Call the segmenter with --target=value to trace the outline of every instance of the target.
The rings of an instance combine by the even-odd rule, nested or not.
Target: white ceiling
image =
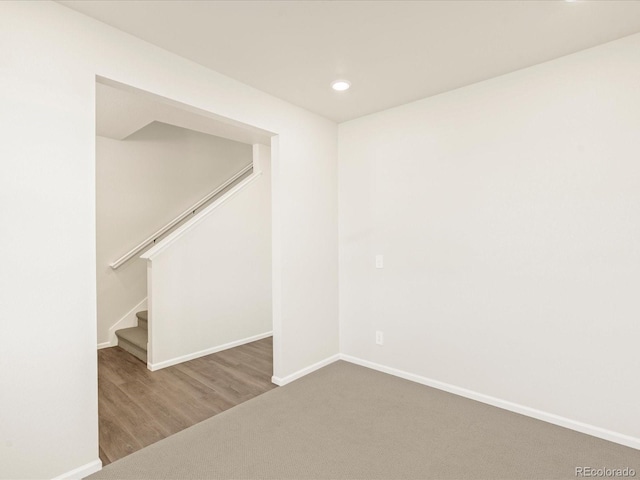
[[[178,104],[148,93],[125,87],[116,83],[104,80],[96,83],[96,134],[102,136],[119,140],[123,140],[142,128],[156,121],[244,143],[270,145],[270,133],[256,128],[242,125],[184,105]]]
[[[533,65],[635,33],[640,32],[640,1],[579,1],[570,3],[562,0],[528,1],[217,1],[155,1],[65,0],[60,3],[261,90],[339,122],[436,94]],[[330,82],[337,78],[348,78],[353,87],[345,93],[332,92]]]

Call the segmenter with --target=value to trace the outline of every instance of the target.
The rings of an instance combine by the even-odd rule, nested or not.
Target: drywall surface
[[[154,369],[182,361],[269,333],[272,329],[271,214],[270,147],[256,144],[254,174],[243,181],[246,185],[236,187],[238,193],[228,192],[229,198],[204,209],[201,216],[193,219],[148,252],[149,280],[150,341],[149,362]]]
[[[275,250],[279,254],[272,267],[279,280],[278,295],[274,295],[274,332],[280,337],[275,350],[276,374],[286,376],[338,352],[337,139],[336,124],[51,2],[0,2],[0,44],[9,47],[0,49],[0,95],[2,127],[0,188],[3,234],[0,317],[4,344],[0,354],[0,478],[52,478],[80,468],[85,473],[98,460],[96,342],[95,91],[96,76],[101,76],[278,134],[279,154],[272,157],[274,182],[280,189],[273,197]]]
[[[122,141],[98,136],[96,140],[96,228],[98,344],[111,341],[108,330],[147,296],[146,263],[137,256],[114,271],[109,265],[180,214],[252,162],[252,146],[237,142],[157,122],[153,122]]]
[[[638,343],[640,336],[640,248],[640,37],[636,35],[548,63],[339,125],[340,285],[340,352],[371,362],[604,429],[619,435],[640,439],[640,395]],[[384,254],[384,268],[374,268],[376,254]],[[375,345],[375,331],[384,332],[384,346]]]

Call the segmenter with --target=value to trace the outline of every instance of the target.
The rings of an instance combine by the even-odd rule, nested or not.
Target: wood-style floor
[[[261,340],[153,372],[149,371],[144,363],[118,347],[98,350],[99,422],[100,460],[106,465],[162,439],[276,387],[271,381],[272,371],[272,337]]]

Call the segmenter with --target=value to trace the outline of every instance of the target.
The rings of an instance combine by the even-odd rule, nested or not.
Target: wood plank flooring
[[[104,465],[108,464],[173,434],[276,387],[271,381],[272,371],[272,339],[271,337],[153,372],[149,371],[144,363],[118,347],[98,350],[99,424],[100,458]]]

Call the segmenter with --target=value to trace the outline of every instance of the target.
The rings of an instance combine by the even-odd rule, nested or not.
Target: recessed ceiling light
[[[336,81],[332,82],[331,87],[336,91],[345,91],[349,89],[351,85],[349,81],[345,80],[334,80]]]

